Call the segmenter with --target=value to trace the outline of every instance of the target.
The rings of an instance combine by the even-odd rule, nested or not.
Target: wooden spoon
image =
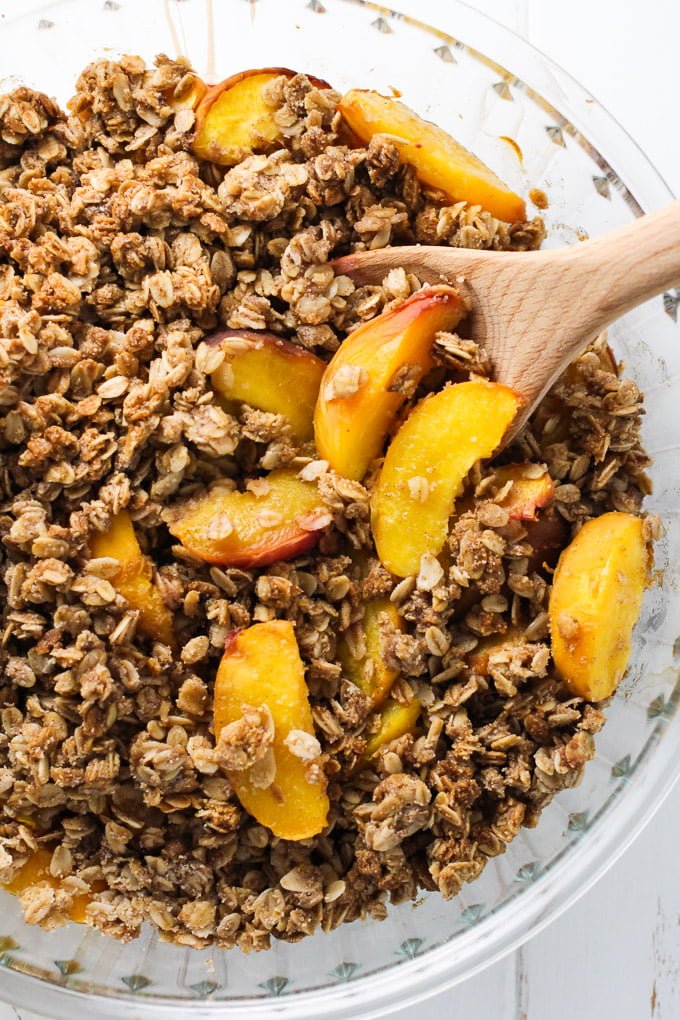
[[[466,334],[482,344],[491,358],[495,379],[522,393],[527,401],[510,434],[516,434],[554,381],[568,365],[601,331],[630,309],[671,287],[680,286],[680,201],[676,201],[602,237],[566,247],[535,252],[494,252],[435,246],[399,246],[352,254],[333,261],[336,274],[348,275],[358,284],[379,284],[392,268],[402,268],[427,283],[456,282],[466,290],[472,304]]]

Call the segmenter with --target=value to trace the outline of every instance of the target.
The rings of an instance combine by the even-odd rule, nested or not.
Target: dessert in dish
[[[135,938],[146,919],[175,943],[257,949],[385,910],[425,889],[453,896],[563,789],[577,782],[605,718],[601,707],[622,677],[650,564],[656,522],[641,513],[648,459],[639,441],[642,395],[620,372],[603,336],[572,364],[510,444],[502,443],[523,397],[496,382],[483,349],[465,337],[466,294],[454,281],[431,287],[396,269],[378,286],[359,287],[334,271],[333,258],[352,251],[417,242],[506,250],[537,249],[545,235],[541,218],[526,219],[525,202],[473,155],[396,100],[354,89],[343,97],[320,79],[279,68],[244,72],[208,89],[183,61],[124,59],[86,67],[66,112],[44,95],[22,88],[0,99],[0,320],[3,624],[0,757],[0,881],[20,897],[26,920],[50,928],[75,920],[122,939]]]

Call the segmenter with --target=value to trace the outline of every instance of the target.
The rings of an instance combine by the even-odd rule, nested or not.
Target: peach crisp
[[[397,266],[375,285],[361,287],[340,270],[347,256],[410,244],[531,251],[545,238],[542,219],[526,220],[525,198],[460,143],[397,99],[354,87],[344,94],[300,69],[224,69],[217,84],[204,82],[184,59],[106,56],[83,69],[65,111],[46,95],[22,86],[0,98],[0,477],[2,489],[0,560],[0,880],[28,921],[51,931],[73,921],[127,942],[147,923],[181,947],[259,950],[387,911],[426,890],[454,898],[561,789],[574,786],[591,756],[606,702],[624,677],[659,526],[641,508],[649,486],[640,434],[642,396],[600,336],[559,378],[518,435],[513,426],[524,395],[498,383],[484,348],[469,339],[469,297],[464,279],[425,281]]]

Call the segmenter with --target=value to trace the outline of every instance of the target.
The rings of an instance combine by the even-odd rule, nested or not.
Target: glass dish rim
[[[451,942],[441,943],[414,957],[340,984],[289,992],[275,999],[247,997],[190,1002],[192,1013],[200,1018],[240,1015],[245,1005],[255,1017],[316,1018],[321,1008],[328,1018],[358,1016],[370,1020],[413,1005],[449,989],[506,956],[561,915],[617,861],[655,814],[680,776],[680,756],[672,754],[673,736],[667,732],[650,771],[649,759],[663,732],[672,728],[680,738],[680,680],[663,717],[659,719],[636,762],[636,778],[623,798],[621,785],[598,814],[606,813],[607,827],[596,821],[585,839],[570,844],[533,883],[479,923],[469,933],[465,953],[451,960]],[[464,49],[498,73],[504,80],[518,85],[591,155],[618,188],[635,216],[674,198],[671,188],[620,122],[575,78],[526,39],[463,0],[449,0],[445,17],[449,22],[458,10],[467,22],[462,34],[469,42],[411,15],[371,0],[339,0],[400,21]],[[48,981],[29,971],[2,967],[3,989],[19,1007],[33,1008],[40,993],[49,995],[52,1016],[70,1018],[95,1007],[106,1017],[133,1016],[148,1019],[179,1015],[189,1007],[189,1000],[153,994],[87,992]],[[585,125],[577,106],[584,102],[597,123]],[[596,148],[587,139],[592,132],[607,140]],[[546,99],[542,90],[562,91],[560,100]],[[547,72],[554,82],[537,84]],[[501,50],[503,63],[489,54]],[[483,50],[476,42],[478,35],[485,37]],[[612,161],[602,150],[617,152]],[[623,161],[626,171],[613,169]]]

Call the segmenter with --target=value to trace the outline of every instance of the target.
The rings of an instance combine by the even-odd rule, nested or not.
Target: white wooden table
[[[429,1000],[417,1012],[418,1020],[571,1020],[679,1020],[680,1009],[680,783],[650,825],[609,873],[560,919],[511,956],[447,994]],[[645,150],[676,194],[680,195],[680,132],[677,103],[680,92],[680,0],[568,0],[468,0],[471,4],[520,33],[569,71],[609,109]],[[455,33],[446,0],[392,0],[395,8]],[[32,1020],[36,1015],[0,1004],[0,1020]],[[413,1020],[413,1010],[394,1015],[396,1020]]]

